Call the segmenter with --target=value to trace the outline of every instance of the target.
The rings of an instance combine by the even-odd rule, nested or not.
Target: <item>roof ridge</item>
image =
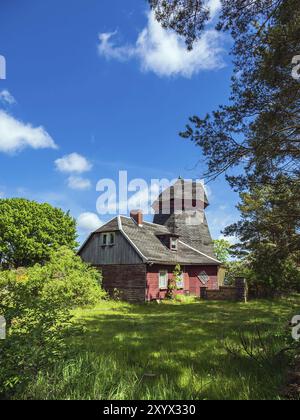
[[[155,226],[164,228],[168,230],[169,230],[168,227],[167,227],[164,225],[159,224],[151,222],[145,221],[144,219],[143,224],[149,224]],[[133,220],[134,221],[131,217],[123,215],[121,215],[117,216],[122,218],[123,217],[129,220]]]
[[[110,223],[116,219],[117,219],[117,216],[114,217],[108,221],[104,223],[101,227],[97,229],[93,232],[91,233],[95,233],[99,232],[99,230],[106,226],[106,225]]]

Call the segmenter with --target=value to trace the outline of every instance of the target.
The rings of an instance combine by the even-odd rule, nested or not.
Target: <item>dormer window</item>
[[[173,251],[177,251],[178,249],[178,239],[173,237],[171,237],[170,240],[170,249]]]
[[[101,238],[101,245],[104,246],[110,246],[115,245],[115,233],[113,232],[111,233],[102,233]]]

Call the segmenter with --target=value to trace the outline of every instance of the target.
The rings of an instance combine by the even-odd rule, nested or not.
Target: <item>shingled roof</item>
[[[221,263],[213,256],[206,254],[179,239],[178,244],[178,249],[176,252],[172,251],[165,245],[161,239],[161,235],[170,235],[170,231],[166,226],[145,222],[144,222],[142,226],[138,226],[135,221],[131,218],[123,216],[118,216],[93,233],[95,234],[114,231],[121,231],[126,238],[140,255],[145,262],[150,263],[192,265],[216,265]]]

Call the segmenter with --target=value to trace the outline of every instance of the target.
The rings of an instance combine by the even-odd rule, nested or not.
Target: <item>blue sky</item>
[[[0,80],[0,196],[5,197],[19,196],[47,202],[71,211],[72,215],[80,220],[81,239],[96,222],[96,201],[99,195],[96,189],[96,182],[102,178],[118,179],[119,170],[127,170],[129,179],[142,178],[149,181],[153,178],[200,177],[205,168],[201,162],[201,150],[188,141],[180,138],[178,132],[184,129],[189,116],[196,114],[202,116],[228,100],[232,68],[229,55],[230,42],[222,36],[217,36],[211,27],[189,56],[181,40],[174,34],[167,33],[155,24],[145,1],[137,0],[44,0],[2,0],[1,5],[0,28],[0,54],[6,58],[6,80]],[[219,237],[221,229],[239,217],[235,208],[238,198],[221,177],[209,185],[210,205],[208,216],[213,237]],[[216,11],[219,0],[209,0]],[[111,218],[100,215],[102,221]]]

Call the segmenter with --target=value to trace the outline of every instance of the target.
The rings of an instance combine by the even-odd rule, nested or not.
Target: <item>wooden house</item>
[[[79,251],[79,255],[87,262],[101,270],[103,274],[103,286],[111,295],[116,288],[125,300],[141,302],[162,299],[166,297],[169,282],[172,278],[175,267],[179,263],[182,270],[182,281],[178,283],[178,294],[188,294],[201,297],[201,288],[207,288],[213,290],[218,289],[218,269],[221,264],[216,258],[205,214],[205,208],[209,205],[205,193],[199,202],[193,198],[189,204],[182,202],[182,210],[175,209],[176,191],[178,185],[184,190],[187,183],[180,178],[167,195],[170,202],[170,211],[166,213],[162,211],[164,204],[164,197],[163,193],[154,204],[155,212],[154,223],[144,221],[142,211],[132,211],[130,217],[118,216],[90,235]]]

